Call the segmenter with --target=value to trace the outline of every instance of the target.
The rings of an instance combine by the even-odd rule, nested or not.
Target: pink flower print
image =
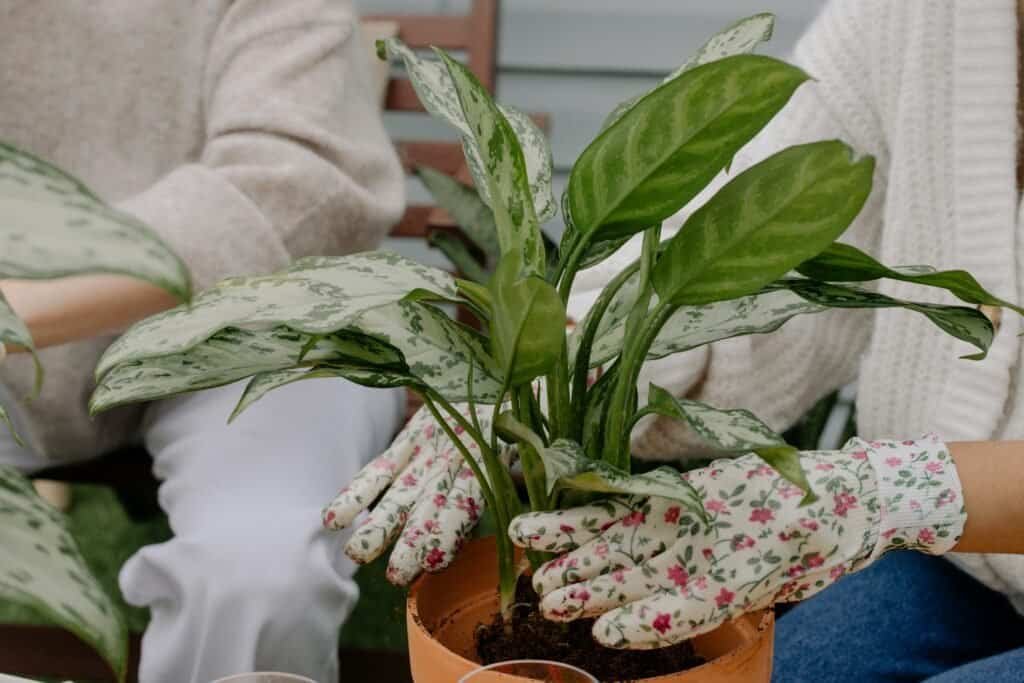
[[[447,500],[446,496],[442,494],[435,494],[433,500],[433,504],[438,508],[442,507],[446,504]]]
[[[323,523],[325,526],[329,525],[333,522],[336,517],[334,510],[328,510],[324,516]]]
[[[937,496],[935,505],[937,509],[945,505],[954,502],[956,499],[956,493],[951,489],[945,489]]]
[[[689,580],[689,574],[683,566],[677,564],[670,567],[667,571],[667,577],[677,586],[685,589]]]
[[[747,479],[751,479],[757,476],[762,476],[770,474],[772,472],[771,468],[767,465],[760,465],[754,469],[747,472]]]
[[[418,481],[416,477],[411,473],[406,473],[401,479],[401,484],[406,487],[413,487],[417,485]]]
[[[851,457],[856,460],[866,460],[868,456],[866,451],[856,451],[851,454]]]
[[[680,509],[678,506],[674,506],[667,509],[664,515],[664,521],[669,524],[673,524],[677,523],[679,518],[680,513]]]
[[[586,602],[590,599],[591,595],[587,589],[583,588],[574,588],[569,591],[568,596],[570,599],[577,600],[581,602]]]
[[[936,538],[933,530],[929,528],[924,528],[919,531],[917,538],[918,542],[922,544],[929,545],[935,543]]]
[[[694,584],[698,590],[703,591],[707,588],[707,578],[704,576],[700,576],[695,580]]]
[[[785,532],[779,532],[778,537],[780,541],[787,542],[794,538],[794,534],[788,534]]]
[[[806,518],[801,518],[799,521],[800,525],[804,528],[811,531],[816,531],[819,529],[819,525],[815,520]]]
[[[820,463],[815,466],[815,470],[822,471],[829,471],[834,469],[834,465],[827,463]]]
[[[787,570],[786,575],[791,578],[795,578],[800,576],[804,574],[806,570],[803,566],[797,565],[793,565]]]
[[[643,512],[638,510],[629,515],[622,520],[622,525],[626,527],[631,527],[641,525],[645,520],[645,516]]]
[[[665,634],[671,627],[671,616],[667,613],[659,613],[650,625],[660,634]]]
[[[891,528],[881,533],[881,537],[887,540],[891,538],[895,534],[897,530],[895,528]]]
[[[478,520],[480,508],[474,497],[467,497],[463,500],[460,500],[457,505],[457,508],[468,513],[470,519],[473,521]]]
[[[607,543],[600,543],[595,546],[594,550],[594,554],[598,557],[603,559],[608,555],[609,551],[609,547]]]
[[[425,520],[423,527],[426,532],[432,534],[437,532],[441,529],[439,523],[435,520]]]
[[[620,568],[610,573],[611,578],[617,583],[622,584],[625,580],[625,570]]]
[[[566,524],[559,525],[559,530],[563,533],[570,534],[576,532],[573,526]]]
[[[425,560],[428,566],[432,569],[438,568],[445,560],[445,553],[439,548],[432,548],[425,558]]]
[[[834,582],[840,578],[844,575],[846,570],[844,565],[838,565],[830,570],[829,576]]]
[[[755,541],[751,536],[739,534],[741,535],[734,536],[732,540],[731,546],[734,551],[744,549],[755,547]]]
[[[599,531],[603,532],[605,531],[615,524],[615,520],[608,520],[599,527]]]
[[[802,495],[802,491],[795,485],[787,484],[780,488],[778,492],[784,499],[788,499],[793,497]]]
[[[848,492],[842,492],[834,496],[834,514],[841,517],[846,517],[848,511],[857,507],[857,498]]]
[[[749,521],[764,524],[775,519],[772,510],[765,508],[755,508],[751,513]]]
[[[392,461],[384,459],[379,459],[372,462],[374,469],[381,469],[390,471],[394,469],[395,463]]]
[[[435,429],[433,424],[429,424],[424,430],[424,434],[427,439],[432,439],[435,433]]]
[[[899,467],[902,463],[902,459],[898,457],[893,456],[886,459],[885,463],[888,467],[893,468]]]
[[[804,562],[808,568],[812,568],[811,569],[819,567],[823,565],[825,561],[823,557],[818,553],[812,553],[804,556]]]
[[[715,597],[716,605],[719,608],[723,608],[732,603],[735,597],[735,594],[723,586],[721,590]]]
[[[909,507],[913,510],[918,511],[921,509],[921,505],[919,501],[915,500],[911,500],[909,504]]]
[[[727,511],[727,506],[725,502],[718,499],[713,499],[705,503],[705,508],[710,511],[715,513],[719,513]]]
[[[943,465],[939,462],[935,461],[931,461],[926,464],[925,468],[927,472],[934,474],[941,474],[944,470]]]
[[[907,446],[913,446],[915,445],[915,441],[911,440],[906,440],[902,442],[902,445]]]
[[[472,470],[468,468],[462,468],[458,474],[458,478],[463,480],[468,479],[474,477]]]
[[[702,555],[705,560],[710,561],[713,559],[713,550],[710,548],[704,548],[702,551]]]

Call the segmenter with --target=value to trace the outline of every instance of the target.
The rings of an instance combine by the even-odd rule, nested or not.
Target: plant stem
[[[587,315],[585,327],[577,350],[572,378],[571,409],[570,423],[571,437],[580,443],[583,433],[583,423],[586,407],[586,394],[592,348],[602,319],[619,291],[640,268],[640,261],[637,260],[614,277],[604,288]]]
[[[507,487],[507,469],[503,475],[500,470],[503,466],[483,438],[476,440],[483,454],[483,458],[490,477],[490,483],[464,444],[441,414],[431,396],[423,395],[425,405],[451,441],[459,450],[480,484],[486,502],[493,511],[498,529],[496,536],[498,556],[500,602],[502,615],[507,619],[511,617],[511,607],[514,602],[517,577],[514,550],[508,537],[507,530],[511,521],[511,511],[507,507],[508,490],[500,498],[495,492]],[[448,402],[439,396],[434,396],[440,399],[456,420],[462,417]],[[516,495],[513,488],[512,495]]]
[[[675,307],[661,301],[650,313],[638,333],[631,338],[627,336],[626,345],[620,357],[620,367],[608,408],[605,435],[605,446],[602,459],[606,462],[628,472],[630,466],[629,447],[629,427],[633,414],[637,379],[648,352],[661,329],[675,310]]]
[[[548,407],[548,417],[550,428],[550,439],[553,440],[569,436],[569,421],[571,408],[570,399],[567,340],[563,334],[560,352],[553,371],[546,376]]]

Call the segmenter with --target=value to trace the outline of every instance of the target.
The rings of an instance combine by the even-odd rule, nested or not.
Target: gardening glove
[[[540,567],[533,579],[545,617],[560,621],[599,616],[592,630],[597,641],[612,648],[648,649],[669,645],[711,630],[736,616],[780,602],[802,600],[829,586],[845,574],[865,568],[889,549],[910,548],[937,555],[951,550],[960,538],[966,518],[959,479],[946,446],[934,436],[915,441],[851,441],[840,451],[801,452],[801,463],[819,499],[801,507],[802,492],[753,454],[721,461],[683,475],[701,495],[709,523],[667,498],[622,498],[559,512],[523,514],[513,520],[508,533],[519,546],[565,554]]]
[[[386,577],[396,585],[407,585],[422,571],[439,571],[448,566],[464,540],[477,524],[483,509],[482,488],[462,455],[426,408],[420,408],[386,451],[364,467],[323,512],[323,524],[330,529],[345,529],[387,489],[380,501],[363,519],[346,546],[345,553],[357,563],[368,563],[380,556],[401,533],[389,560]],[[484,438],[491,438],[490,421],[494,406],[477,407],[477,415]],[[467,449],[479,461],[480,450],[472,439],[464,438]],[[462,434],[464,430],[449,417],[449,423],[456,434]],[[469,418],[469,407],[461,404],[457,409]]]

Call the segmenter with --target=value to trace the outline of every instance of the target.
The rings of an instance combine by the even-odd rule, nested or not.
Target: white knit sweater
[[[1020,275],[1024,253],[1018,234],[1016,178],[1017,24],[1015,0],[837,0],[829,4],[796,48],[795,61],[817,80],[802,87],[789,105],[741,155],[736,171],[790,144],[838,137],[878,159],[874,191],[859,218],[843,238],[892,265],[930,264],[940,268],[966,268],[985,286],[1005,298],[1024,301]],[[940,331],[922,316],[900,310],[861,312],[842,310],[794,319],[776,333],[723,341],[703,350],[649,364],[646,374],[681,395],[686,393],[721,407],[747,407],[779,430],[790,425],[820,397],[855,378],[859,382],[858,423],[860,434],[873,438],[914,436],[933,431],[949,441],[1024,438],[1024,388],[1024,381],[1010,383],[1023,366],[1018,364],[1020,319],[1007,313],[986,361],[959,360],[970,348]],[[1024,606],[1024,558],[971,556],[968,561],[974,573]],[[691,440],[681,425],[662,420],[647,424],[635,438],[636,452],[659,457],[677,456]],[[577,315],[608,275],[637,256],[636,245],[582,277],[574,307]],[[883,282],[879,291],[899,298],[952,303],[957,301],[932,289],[896,282]]]
[[[399,217],[403,206],[404,175],[381,123],[375,86],[351,0],[6,0],[0,4],[0,137],[50,160],[78,175],[104,198],[147,222],[183,257],[199,290],[228,275],[265,273],[303,255],[359,251],[373,247]],[[47,374],[41,397],[24,406],[31,427],[25,435],[39,453],[56,458],[88,457],[130,438],[141,408],[128,406],[90,420],[86,411],[93,369],[108,340],[92,340],[45,350],[42,355]],[[0,378],[14,396],[27,396],[33,386],[31,361],[21,354],[6,359]]]

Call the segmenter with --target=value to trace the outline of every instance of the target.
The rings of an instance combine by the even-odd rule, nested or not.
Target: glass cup
[[[213,683],[317,683],[306,677],[297,675],[275,672],[255,672],[232,675],[212,682]]]
[[[596,678],[582,670],[572,666],[556,662],[540,660],[515,660],[492,664],[475,670],[461,679],[458,683],[497,683],[508,682],[506,676],[515,676],[545,683],[599,683]]]

